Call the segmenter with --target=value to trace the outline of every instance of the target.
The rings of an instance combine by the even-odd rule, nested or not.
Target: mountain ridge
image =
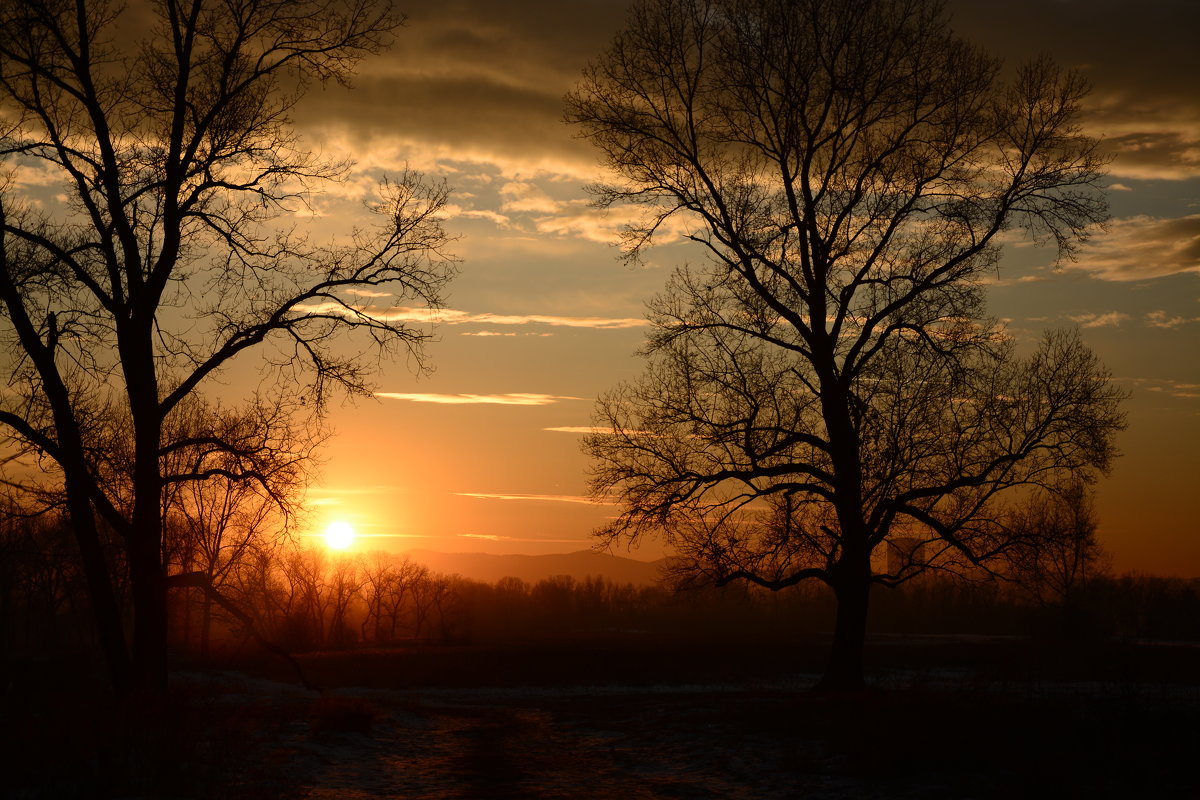
[[[636,585],[651,585],[657,582],[661,559],[650,562],[587,550],[564,553],[533,555],[526,554],[452,553],[420,549],[413,549],[404,553],[411,561],[425,565],[432,571],[447,574],[456,574],[469,579],[493,583],[505,577],[513,577],[532,583],[559,575],[568,575],[577,580],[593,577],[599,577],[617,583],[632,583]]]

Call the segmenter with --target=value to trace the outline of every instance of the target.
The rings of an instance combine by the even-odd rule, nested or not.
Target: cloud
[[[1044,281],[1048,278],[1044,275],[1031,274],[1014,277],[1002,277],[997,274],[993,274],[978,280],[979,284],[986,286],[991,286],[1004,287]]]
[[[342,497],[387,493],[395,492],[397,487],[389,485],[376,485],[363,487],[343,488],[336,487],[313,489],[305,500],[305,505],[313,507],[342,505]]]
[[[1102,117],[1092,123],[1104,137],[1101,149],[1113,157],[1108,169],[1109,175],[1136,180],[1185,180],[1200,177],[1200,135],[1195,131],[1200,130],[1200,114],[1181,119],[1164,119],[1160,113],[1158,120],[1124,116],[1105,122]],[[1129,190],[1123,184],[1116,183],[1109,188]],[[1123,115],[1131,104],[1121,105]]]
[[[1200,175],[1200,105],[1197,101],[1196,75],[1200,73],[1200,49],[1195,46],[1195,0],[1160,0],[1139,4],[1134,14],[1127,0],[1093,0],[1087,3],[1073,1],[1009,0],[1003,3],[951,0],[949,6],[956,32],[1004,57],[1009,65],[1019,64],[1042,53],[1050,53],[1062,66],[1079,70],[1095,89],[1084,101],[1082,124],[1089,135],[1104,137],[1103,148],[1116,156],[1109,169],[1112,176],[1145,179],[1184,179]]]
[[[646,213],[644,209],[634,206],[621,206],[604,209],[584,206],[579,203],[564,206],[561,212],[551,216],[538,217],[534,222],[537,232],[575,238],[603,244],[611,244],[619,242],[623,227],[633,224],[646,224]],[[655,232],[655,241],[659,244],[668,244],[682,241],[695,230],[696,224],[694,219],[683,214],[676,214],[659,224]]]
[[[618,431],[610,427],[578,426],[560,426],[558,427],[547,427],[542,430],[553,432],[561,432],[577,434],[608,435],[616,435]],[[629,430],[621,433],[627,436],[635,436],[657,438],[662,438],[663,434],[655,434],[649,431],[639,430]]]
[[[1111,311],[1102,314],[1088,313],[1073,315],[1067,315],[1068,319],[1079,324],[1084,328],[1113,327],[1119,327],[1120,323],[1131,319],[1130,315],[1122,312]]]
[[[579,538],[569,539],[549,539],[526,537],[515,537],[502,535],[490,534],[462,533],[464,534],[457,534],[458,537],[497,542],[529,542],[552,543],[581,543],[591,541],[588,539]]]
[[[535,494],[510,494],[488,493],[456,492],[454,495],[479,499],[514,501],[541,501],[596,505],[614,505],[612,501],[598,500],[583,496]]]
[[[1133,383],[1144,386],[1146,391],[1162,394],[1183,399],[1195,399],[1200,398],[1200,384],[1166,379],[1133,379]]]
[[[1187,318],[1177,315],[1172,316],[1167,312],[1163,310],[1156,310],[1147,313],[1145,317],[1147,325],[1154,328],[1173,329],[1182,325],[1194,322],[1200,321],[1200,318]]]
[[[1102,280],[1123,281],[1135,281],[1181,273],[1200,272],[1200,214],[1174,218],[1139,216],[1111,221],[1108,232],[1095,237],[1082,251],[1077,262],[1069,268],[1088,272]]]
[[[365,289],[353,288],[345,290],[348,294],[360,297],[374,298],[389,297],[393,297],[395,293],[375,291]]]
[[[583,400],[579,397],[526,393],[495,394],[491,395],[471,394],[410,393],[376,392],[375,396],[379,398],[438,404],[480,404],[534,406],[547,405],[563,400]]]
[[[500,211],[505,212],[523,212],[554,213],[560,210],[562,203],[553,199],[541,189],[532,183],[511,181],[504,184],[499,190],[501,201]]]
[[[353,140],[350,149],[329,147],[329,152],[352,152],[359,164],[370,162],[370,153],[401,153],[420,169],[448,157],[499,165],[505,175],[516,175],[536,166],[588,181],[596,171],[596,151],[562,122],[562,97],[578,80],[584,65],[600,55],[627,21],[627,3],[610,0],[505,0],[412,0],[404,5],[408,18],[393,47],[361,63],[352,91],[335,87],[309,93],[296,110],[297,123],[308,132],[336,133]],[[1112,174],[1124,177],[1183,178],[1200,174],[1200,112],[1196,104],[1195,76],[1200,73],[1200,49],[1194,45],[1194,0],[1155,0],[1130,13],[1128,0],[1096,0],[1090,3],[1014,0],[1004,3],[954,0],[949,4],[955,30],[1015,64],[1047,51],[1066,67],[1079,68],[1096,88],[1085,104],[1087,132],[1106,137],[1105,147],[1117,154]]]
[[[561,327],[609,329],[634,328],[646,325],[646,320],[639,318],[577,317],[550,315],[503,315],[487,313],[465,314],[461,317],[438,320],[452,324],[459,324],[469,322],[506,325],[542,324]]]
[[[618,329],[642,327],[648,323],[640,318],[581,317],[539,314],[516,314],[474,313],[452,309],[440,309],[401,307],[377,308],[373,306],[349,303],[345,305],[331,301],[300,306],[297,311],[305,313],[349,315],[355,311],[379,320],[391,322],[409,322],[421,324],[472,324],[517,325],[538,324],[559,327],[606,329]]]
[[[352,138],[356,161],[363,163],[363,152],[391,150],[399,140],[413,165],[426,170],[426,161],[450,155],[502,166],[505,174],[525,173],[532,165],[550,166],[583,181],[592,178],[597,160],[594,149],[562,123],[562,96],[579,78],[583,65],[606,46],[625,18],[625,5],[607,0],[507,0],[503,4],[481,0],[415,0],[404,5],[408,24],[398,32],[395,45],[378,57],[363,60],[352,90],[312,91],[296,111],[297,122],[306,129],[331,131]]]
[[[6,176],[14,187],[23,189],[61,185],[64,181],[64,173],[49,163],[38,162],[24,163],[8,170]]]
[[[538,218],[534,224],[539,233],[578,238],[586,241],[607,244],[619,241],[621,224],[633,220],[633,216],[627,213],[624,219],[618,217],[612,209],[582,209],[573,212]]]
[[[464,218],[471,219],[486,219],[500,228],[507,229],[511,227],[510,217],[492,210],[467,208],[457,204],[449,204],[443,208],[446,219]]]

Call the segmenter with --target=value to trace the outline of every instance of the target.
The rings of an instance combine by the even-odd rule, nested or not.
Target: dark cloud
[[[356,147],[388,144],[465,151],[468,158],[573,164],[567,171],[578,173],[595,165],[595,154],[561,123],[562,96],[573,85],[587,61],[599,55],[624,23],[627,4],[618,0],[505,0],[422,0],[404,5],[408,20],[389,53],[364,62],[355,90],[315,92],[298,111],[297,120],[305,127],[330,127],[351,134]],[[1080,69],[1095,85],[1086,110],[1085,125],[1115,156],[1113,175],[1130,178],[1183,178],[1200,176],[1200,49],[1194,42],[1200,26],[1200,3],[1190,0],[1100,0],[952,0],[946,5],[958,33],[1014,64],[1047,52],[1064,66]]]
[[[442,75],[401,74],[359,78],[352,92],[332,92],[313,98],[297,113],[297,123],[306,128],[326,128],[344,132],[356,146],[370,148],[376,142],[394,140],[425,143],[469,156],[476,150],[499,157],[550,156],[568,160],[594,160],[594,156],[564,128],[561,122],[562,93],[504,83],[494,75]]]
[[[1076,267],[1103,279],[1118,281],[1133,281],[1179,273],[1200,272],[1200,215],[1190,215],[1185,217],[1165,219],[1142,217],[1114,220],[1106,233],[1089,243],[1080,257]]]
[[[1179,121],[1181,130],[1145,131],[1105,136],[1102,145],[1103,149],[1114,158],[1108,169],[1111,175],[1139,179],[1183,179],[1200,177],[1200,120],[1194,123]],[[1118,129],[1135,123],[1120,122]],[[1105,128],[1101,122],[1096,127]]]
[[[356,146],[390,145],[392,141],[473,157],[520,162],[574,164],[572,172],[590,169],[596,162],[595,152],[576,139],[562,121],[562,98],[579,76],[588,59],[601,52],[624,21],[624,4],[599,0],[566,3],[541,0],[496,3],[483,0],[453,0],[449,2],[420,2],[407,5],[408,22],[390,53],[365,63],[352,91],[332,90],[310,96],[296,114],[302,126],[333,128],[350,134]]]
[[[1065,66],[1083,69],[1102,91],[1130,92],[1135,95],[1187,98],[1193,103],[1200,99],[1196,78],[1200,65],[1200,49],[1196,45],[1197,31],[1200,27],[1200,4],[1190,0],[1058,0],[951,0],[947,6],[953,16],[955,29],[967,38],[1012,61],[1020,61],[1047,52]]]
[[[1135,4],[1124,0],[1008,0],[1002,4],[988,0],[952,0],[948,6],[954,17],[954,27],[961,35],[1016,64],[1046,52],[1063,66],[1080,70],[1093,83],[1093,91],[1086,104],[1084,124],[1090,133],[1104,137],[1106,149],[1116,157],[1110,169],[1115,176],[1176,179],[1200,177],[1200,48],[1196,44],[1200,25],[1200,4],[1192,0],[1144,0]]]

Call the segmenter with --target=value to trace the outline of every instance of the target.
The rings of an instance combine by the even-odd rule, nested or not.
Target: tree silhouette
[[[287,539],[296,501],[303,493],[307,467],[312,464],[312,450],[325,440],[312,428],[296,431],[297,413],[289,405],[256,403],[249,409],[234,411],[205,405],[197,396],[181,402],[164,430],[164,439],[177,445],[164,454],[162,503],[164,524],[163,555],[171,586],[203,583],[213,590],[201,593],[200,652],[207,653],[214,595],[220,592],[244,560]],[[190,624],[190,604],[184,601],[184,626]],[[254,480],[243,480],[239,476],[254,472]],[[216,438],[208,433],[215,428],[221,432]]]
[[[600,399],[594,433],[583,445],[594,461],[592,492],[623,504],[619,518],[598,533],[607,542],[660,534],[679,551],[686,572],[720,583],[742,579],[777,590],[811,578],[829,584],[838,599],[834,642],[823,686],[856,687],[863,683],[862,653],[871,585],[899,583],[927,568],[987,564],[1013,541],[999,509],[1020,490],[1107,468],[1122,421],[1119,391],[1075,332],[1048,333],[1030,355],[984,309],[983,282],[997,266],[1001,237],[1017,229],[1069,256],[1107,210],[1096,187],[1104,162],[1073,122],[1086,85],[1043,58],[1024,65],[1003,81],[1001,63],[951,34],[940,2],[922,0],[645,0],[634,6],[630,23],[567,98],[567,119],[600,149],[616,178],[595,188],[600,204],[634,203],[645,215],[625,231],[626,254],[634,259],[671,229],[703,247],[708,263],[678,268],[663,293],[651,302],[646,374]],[[909,555],[895,575],[879,564],[889,541]]]
[[[8,170],[33,169],[66,198],[52,202],[21,195],[10,178],[0,200],[0,287],[9,392],[0,403],[0,419],[15,447],[38,452],[60,485],[79,546],[106,657],[117,685],[157,690],[166,683],[166,573],[163,549],[163,494],[173,483],[218,477],[271,490],[262,455],[304,452],[305,427],[292,426],[301,442],[280,441],[269,410],[285,406],[319,416],[331,388],[366,393],[375,355],[405,353],[420,367],[426,332],[371,313],[361,298],[388,293],[403,304],[435,306],[453,270],[439,216],[447,191],[408,173],[382,187],[377,226],[354,231],[347,242],[319,246],[294,229],[307,197],[347,175],[348,164],[312,156],[293,133],[288,114],[314,80],[346,82],[360,59],[385,47],[399,21],[384,0],[270,0],[248,3],[182,0],[120,5],[94,0],[6,0],[0,4],[0,97],[5,127],[0,147]],[[263,383],[237,416],[267,426],[232,441],[219,413],[199,428],[172,424],[184,404],[253,353]],[[127,561],[134,614],[131,648],[127,643],[109,569],[103,557],[98,519],[115,531]],[[124,481],[112,481],[115,430],[127,435]],[[163,464],[184,450],[196,457],[184,473],[167,473]],[[357,332],[359,341],[342,344],[346,331]],[[269,449],[252,452],[245,447],[255,440]]]
[[[1074,604],[1081,588],[1103,571],[1105,555],[1096,537],[1097,521],[1090,487],[1076,479],[1060,487],[1049,487],[1036,493],[1014,511],[1008,527],[1019,534],[1019,541],[1005,553],[1011,575],[1038,605],[1068,607]]]

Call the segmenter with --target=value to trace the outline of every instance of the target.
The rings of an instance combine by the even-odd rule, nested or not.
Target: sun
[[[327,546],[334,550],[346,550],[354,543],[355,535],[353,527],[346,521],[339,520],[331,522],[325,529],[324,538]]]

